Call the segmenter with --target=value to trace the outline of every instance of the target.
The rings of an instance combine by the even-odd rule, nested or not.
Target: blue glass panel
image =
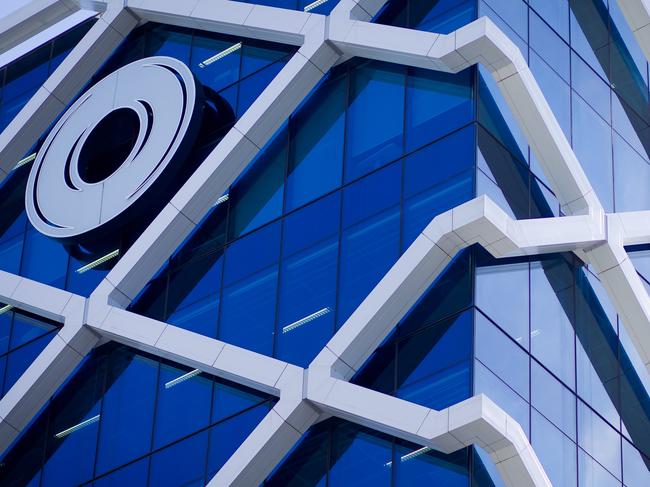
[[[530,4],[547,23],[554,28],[556,32],[560,34],[564,39],[568,40],[569,32],[569,6],[567,0],[531,0]]]
[[[447,368],[460,362],[470,360],[472,347],[472,313],[468,311],[456,317],[443,321],[405,339],[398,344],[398,354],[397,383],[398,387],[406,387],[416,382],[422,381],[434,373]]]
[[[409,14],[408,23],[411,28],[439,33],[448,33],[467,24],[476,18],[475,7],[476,2],[472,0],[410,0],[409,5]]]
[[[111,473],[94,481],[93,486],[96,487],[113,487],[136,486],[147,485],[149,466],[149,458],[146,458]]]
[[[571,64],[572,76],[571,80],[573,89],[606,121],[611,121],[610,96],[610,90],[608,85],[583,61],[574,53],[572,53],[572,60]]]
[[[322,348],[333,333],[336,297],[336,285],[338,250],[338,234],[322,242],[283,260],[281,271],[279,302],[279,324],[277,334],[278,339],[276,355],[281,359],[300,366],[307,367],[311,361]]]
[[[377,433],[369,431],[358,426],[350,424],[342,424],[334,430],[332,445],[332,454],[329,481],[329,486],[345,486],[350,484],[350,480],[354,479],[355,485],[361,487],[366,486],[370,487],[389,486],[391,479],[392,448],[390,440]]]
[[[304,106],[292,120],[293,132],[291,142],[291,153],[288,172],[286,202],[287,210],[294,209],[339,186],[342,178],[343,143],[345,107],[345,77],[319,87]]]
[[[242,51],[241,78],[245,77],[267,66],[284,57],[290,50],[287,46],[270,44],[264,43],[256,44],[252,41],[248,41],[243,44]]]
[[[476,357],[488,368],[525,399],[529,397],[529,356],[509,338],[499,330],[482,313],[476,312],[476,333],[475,337]]]
[[[212,380],[199,375],[175,384],[170,382],[186,374],[189,370],[176,367],[169,365],[161,364],[158,383],[156,418],[154,429],[154,443],[153,448],[158,448],[207,426],[210,419],[210,408],[212,396]]]
[[[470,364],[466,362],[462,362],[447,369],[434,374],[426,380],[398,390],[396,395],[402,399],[435,409],[442,409],[458,403],[471,396],[471,368]]]
[[[406,110],[406,150],[411,151],[453,130],[466,124],[473,118],[472,79],[474,71],[469,69],[457,74],[450,74],[421,69],[416,69],[408,76]],[[455,165],[441,160],[439,164],[449,166],[452,171]]]
[[[145,56],[169,56],[177,59],[188,65],[190,64],[190,56],[192,37],[192,30],[182,28],[159,25],[154,27],[148,32],[145,52]]]
[[[411,487],[417,485],[439,485],[447,487],[462,487],[469,486],[468,457],[466,449],[447,455],[432,451],[412,457],[408,455],[419,450],[420,446],[397,443],[396,450],[395,470],[396,472],[395,485],[399,487]]]
[[[571,388],[574,388],[575,378],[575,333],[571,322],[574,318],[574,307],[573,303],[574,287],[573,274],[562,256],[531,263],[531,352],[538,359],[565,383]]]
[[[86,261],[81,261],[71,256],[69,257],[66,289],[74,293],[85,296],[89,296],[95,289],[106,275],[108,270],[101,267],[95,268],[82,273],[76,272],[90,262]],[[113,259],[107,263],[112,266],[116,263],[118,259]]]
[[[277,222],[262,229],[235,242],[229,246],[226,252],[226,259],[224,271],[224,285],[228,286],[243,278],[255,273],[276,263],[279,259],[280,241],[280,226]]]
[[[9,350],[9,346],[11,331],[13,317],[14,313],[12,312],[5,312],[0,315],[0,355],[4,354]]]
[[[570,57],[569,48],[559,36],[537,15],[531,12],[530,17],[530,47],[537,53],[561,76],[568,82],[570,79]]]
[[[400,231],[399,206],[396,205],[380,213],[375,213],[395,202],[398,191],[395,189],[399,183],[399,166],[393,166],[344,190],[344,226],[352,225],[344,230],[341,245],[339,292],[338,325],[343,323],[396,261],[399,254],[399,235]],[[363,218],[367,218],[360,223],[355,223]]]
[[[369,63],[355,69],[352,74],[347,128],[345,180],[350,181],[401,156],[403,144],[404,89],[405,81],[405,70],[401,67],[376,63]]]
[[[34,339],[50,332],[56,328],[53,324],[42,321],[30,316],[25,315],[18,313],[14,313],[14,317],[10,343],[9,348],[12,349],[24,344]]]
[[[280,131],[268,145],[264,148],[246,171],[234,185],[230,192],[229,236],[235,238],[264,224],[281,215],[283,206],[284,180],[287,161],[288,134],[286,128]]]
[[[300,251],[319,244],[339,233],[340,211],[340,193],[338,192],[317,201],[298,211],[287,216],[284,221],[283,249],[282,247],[283,256],[288,257]]]
[[[68,264],[68,254],[63,246],[57,242],[36,231],[32,230],[27,232],[23,254],[21,273],[24,276],[42,283],[51,285],[62,288],[65,284],[65,280]]]
[[[575,443],[567,437],[540,414],[532,409],[532,422],[531,427],[532,445],[549,478],[553,485],[570,487],[577,485],[577,468],[576,459],[577,451]]]
[[[628,211],[645,210],[650,209],[650,192],[646,191],[650,182],[650,164],[625,142],[618,134],[614,133],[614,171],[615,199],[616,211]]]
[[[215,382],[213,392],[212,423],[217,422],[222,420],[267,400],[266,396],[258,392],[239,385]]]
[[[477,267],[476,272],[476,304],[486,315],[494,321],[522,346],[527,349],[529,342],[529,268],[528,263],[492,265]],[[508,303],[504,306],[502,296],[508,296]]]
[[[219,252],[202,258],[191,261],[170,274],[169,291],[167,302],[167,321],[177,326],[211,337],[216,338],[219,307],[219,293],[222,275],[223,258]]]
[[[43,83],[47,79],[48,73],[48,65],[51,47],[49,42],[7,66],[5,82],[3,92],[3,105],[7,102],[27,92],[35,92]]]
[[[614,429],[610,426],[592,410],[579,400],[578,407],[578,444],[588,453],[592,456],[612,474],[617,478],[621,478],[621,447],[620,438]]]
[[[224,88],[238,81],[240,75],[241,49],[233,52],[212,63],[199,65],[236,44],[238,40],[217,35],[212,36],[206,32],[201,35],[195,37],[192,43],[191,62],[191,68],[194,73],[202,84],[209,87],[215,91],[219,91]]]
[[[241,116],[259,96],[261,93],[275,77],[285,64],[285,61],[279,61],[271,65],[246,78],[242,79],[239,85],[239,91],[237,109],[237,115]]]
[[[152,437],[153,417],[152,413],[154,406],[157,380],[158,364],[151,359],[134,355],[131,351],[122,349],[113,354],[110,359],[108,374],[109,387],[104,396],[96,471],[100,474],[119,466],[149,451]]]
[[[202,432],[162,450],[152,456],[150,470],[149,485],[175,487],[179,486],[190,487],[202,487],[205,483],[205,462],[208,444],[208,432]]]
[[[275,487],[325,487],[327,479],[327,469],[329,457],[329,444],[327,431],[323,432],[315,431],[313,427],[305,438],[299,443],[266,482],[264,486]]]
[[[549,373],[533,360],[531,367],[531,404],[565,434],[573,440],[576,438],[576,400],[575,396]]]
[[[49,343],[53,337],[55,332],[51,332],[11,352],[7,357],[7,361],[4,386],[4,394],[5,394]]]
[[[623,476],[625,485],[629,487],[644,487],[650,484],[650,471],[647,466],[650,459],[644,456],[629,443],[624,440],[623,443]]]
[[[242,0],[246,3],[249,3],[269,6],[274,7],[290,9],[295,9],[297,5],[297,0]]]
[[[232,455],[269,411],[269,406],[265,403],[244,412],[212,427],[209,432],[208,472],[207,479],[212,478],[216,473]]]

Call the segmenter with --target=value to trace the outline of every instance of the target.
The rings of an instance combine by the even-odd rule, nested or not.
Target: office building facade
[[[648,67],[650,13],[641,0],[196,0],[185,2],[143,0],[83,2],[40,0],[0,21],[0,48],[7,49],[82,7],[99,13],[0,69],[0,484],[10,486],[122,485],[461,486],[645,486],[650,484],[650,252],[650,121]]]

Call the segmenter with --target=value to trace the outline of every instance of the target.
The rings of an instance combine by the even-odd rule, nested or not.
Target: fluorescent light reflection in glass
[[[304,12],[308,12],[327,2],[329,0],[317,0],[312,3],[304,7]]]
[[[199,68],[204,68],[215,62],[232,53],[238,50],[242,47],[242,41],[228,48],[205,60],[199,64]]]
[[[229,194],[227,193],[225,194],[219,198],[217,200],[213,206],[214,207],[215,207],[229,200]]]
[[[400,462],[405,462],[428,452],[432,450],[432,448],[430,447],[424,447],[407,454],[400,457]],[[393,461],[389,461],[384,464],[385,467],[389,467],[392,466]]]
[[[283,334],[293,330],[320,317],[330,312],[331,311],[329,307],[326,307],[301,319],[290,324],[282,328],[282,332]]]
[[[118,256],[119,254],[119,249],[116,249],[108,254],[90,263],[83,266],[76,270],[77,274],[82,274]]]
[[[37,156],[37,152],[32,154],[22,159],[18,162],[14,168],[15,169],[17,169],[35,160]]]
[[[165,383],[165,389],[169,389],[179,384],[200,374],[202,372],[198,369],[195,369],[177,378],[172,380]]]
[[[9,304],[1,307],[0,308],[0,315],[1,315],[9,311],[14,308],[14,306]]]
[[[62,431],[53,435],[58,439],[63,438],[74,432],[94,423],[98,422],[100,418],[99,414],[95,416],[76,425]]]

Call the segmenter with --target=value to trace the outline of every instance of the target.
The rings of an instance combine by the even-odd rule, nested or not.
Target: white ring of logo
[[[200,113],[195,80],[189,68],[178,60],[167,57],[150,57],[132,63],[117,70],[100,81],[80,97],[65,113],[49,134],[38,154],[29,176],[26,194],[26,208],[29,219],[36,229],[48,236],[64,239],[84,235],[115,219],[133,205],[159,177],[175,156],[194,122]],[[80,154],[93,130],[109,115],[123,109],[132,110],[131,118],[137,115],[139,128],[135,142],[127,157],[112,174],[99,181],[85,180],[80,173]]]

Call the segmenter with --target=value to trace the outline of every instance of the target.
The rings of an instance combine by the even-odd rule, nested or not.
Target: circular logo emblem
[[[86,235],[110,222],[119,221],[136,203],[143,204],[142,197],[168,167],[180,165],[196,138],[197,126],[202,114],[201,91],[188,67],[178,60],[167,57],[149,57],[124,66],[103,79],[81,96],[65,113],[51,131],[39,151],[27,183],[26,206],[28,217],[36,229],[48,236],[65,239]]]

